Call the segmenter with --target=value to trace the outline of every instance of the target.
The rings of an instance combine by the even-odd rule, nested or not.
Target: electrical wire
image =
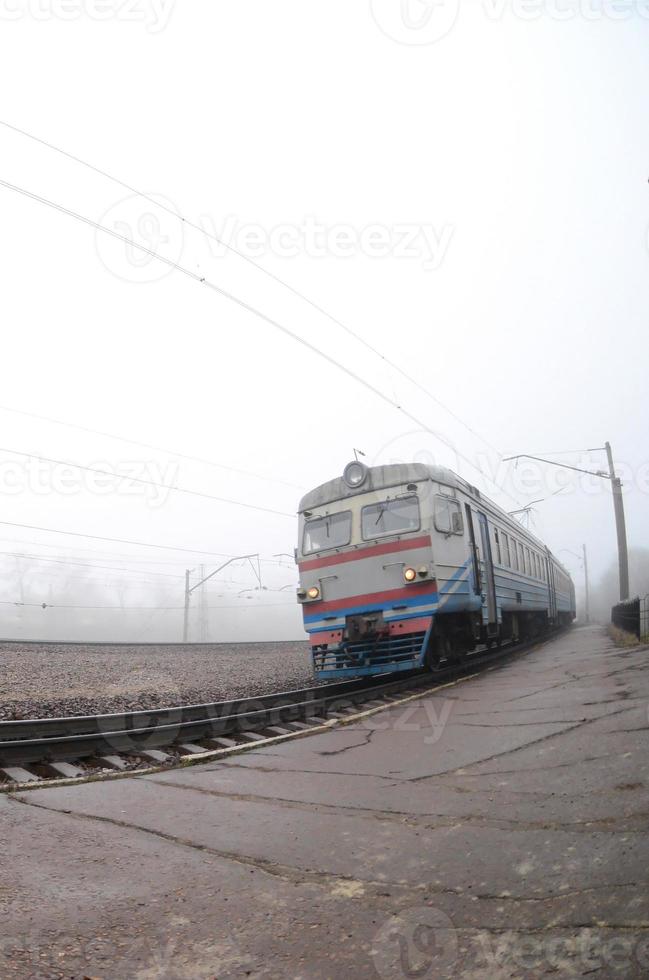
[[[186,567],[186,561],[182,559],[142,558],[134,558],[124,553],[114,553],[97,549],[86,549],[75,545],[75,550],[83,552],[87,554],[101,556],[94,559],[76,555],[61,555],[57,557],[73,560],[84,561],[118,561],[124,563],[179,566]],[[41,541],[31,541],[23,539],[6,538],[0,535],[0,540],[6,543],[16,543],[41,548],[45,547],[52,548],[60,548],[60,544]],[[261,558],[262,562],[287,567],[284,563]]]
[[[173,610],[178,611],[184,610],[185,606],[131,606],[109,605],[85,605],[63,604],[44,602],[30,602],[6,600],[0,600],[0,604],[18,607],[49,609],[82,610],[116,610],[124,612],[129,611],[169,611]],[[210,605],[202,608],[215,610],[228,609],[262,609],[281,606],[285,607],[292,606],[297,607],[296,602],[288,602],[260,603],[250,607],[238,605]]]
[[[344,364],[286,326],[240,298],[202,276],[131,239],[81,214],[19,186],[0,179],[0,185],[12,191],[60,212],[112,237],[158,260],[217,293],[268,324],[283,334],[304,347],[371,392],[447,446],[485,479],[511,499],[520,504],[517,499],[440,434],[431,429],[426,423],[401,405],[382,390]]]
[[[129,480],[136,483],[186,494],[261,512],[285,517],[294,518],[295,514],[219,496],[199,491],[163,483],[127,474],[113,473],[109,471],[73,462],[51,458],[6,447],[0,447],[0,452],[16,455],[55,465],[67,466],[102,476],[108,476],[118,480]]]
[[[501,459],[503,454],[488,440],[473,428],[454,411],[428,389],[395,363],[358,333],[305,294],[230,244],[161,202],[108,172],[49,142],[1,119],[0,125],[38,143],[55,152],[96,173],[168,213],[175,219],[218,243],[251,265],[256,269],[303,301],[340,328],[380,359],[423,393],[487,446],[496,452]]]
[[[60,426],[73,429],[91,434],[109,438],[132,445],[164,453],[182,459],[203,464],[230,472],[281,485],[303,492],[305,488],[293,483],[265,475],[219,463],[210,459],[178,452],[174,450],[130,438],[120,435],[35,413],[0,404],[0,410],[6,412],[51,423]]]
[[[96,554],[103,556],[95,559],[81,557],[74,555],[59,555],[58,558],[75,561],[110,561],[131,562],[135,564],[176,565],[186,568],[186,559],[131,558],[123,553],[115,555],[108,553],[80,547],[76,550],[83,551],[91,555]],[[0,534],[0,540],[5,542],[25,544],[37,547],[57,548],[61,545],[39,541],[35,542],[19,539],[5,538]],[[268,564],[283,568],[292,567],[283,562],[274,559],[260,558],[261,564]],[[223,554],[210,553],[220,558],[233,558],[238,556]],[[149,572],[144,568],[140,574],[164,574],[156,572]],[[113,570],[115,566],[106,566],[109,570]],[[50,556],[41,556],[44,560]],[[109,541],[120,540],[107,538]],[[99,566],[88,565],[90,568]],[[71,532],[56,532],[66,534]]]
[[[7,552],[0,552],[0,556],[22,559],[80,567],[92,570],[108,570],[112,572],[120,572],[141,575],[153,575],[157,577],[173,578],[175,580],[182,580],[185,576],[170,573],[158,572],[103,565],[93,565],[87,564],[73,560],[30,554]]]
[[[124,539],[50,528],[0,520],[0,525],[71,536],[150,548],[154,549],[178,551],[194,555],[205,555],[218,558],[237,558],[240,556],[197,549],[192,549],[176,546],[171,546],[132,540]],[[281,562],[270,559],[259,559],[263,562],[281,566]]]

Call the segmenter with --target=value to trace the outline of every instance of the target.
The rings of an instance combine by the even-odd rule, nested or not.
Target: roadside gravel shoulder
[[[302,641],[278,641],[229,644],[155,645],[30,644],[0,643],[0,720],[106,713],[164,707],[178,704],[212,702],[310,686],[313,682],[308,644]]]

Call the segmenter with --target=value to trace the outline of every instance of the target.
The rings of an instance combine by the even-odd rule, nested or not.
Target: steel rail
[[[433,693],[440,684],[479,668],[483,669],[523,652],[541,642],[551,634],[521,643],[504,645],[494,651],[481,650],[467,657],[460,663],[450,664],[434,671],[415,671],[399,677],[364,678],[284,692],[228,701],[108,714],[0,722],[0,765],[25,765],[120,754],[136,755],[140,752],[218,737],[262,731],[270,726],[302,721],[318,723],[329,713],[335,713],[361,702],[427,686]]]

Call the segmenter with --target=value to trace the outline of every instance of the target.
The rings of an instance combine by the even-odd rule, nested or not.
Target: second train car
[[[460,660],[476,646],[539,636],[549,627],[569,624],[575,617],[575,589],[567,571],[543,543],[470,484],[446,468],[415,463],[368,467],[359,461],[351,461],[342,474],[307,493],[299,504],[299,542],[296,553],[300,579],[298,593],[317,677],[338,678],[435,667],[442,661]]]

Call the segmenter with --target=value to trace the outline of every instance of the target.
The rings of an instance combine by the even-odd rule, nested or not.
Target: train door
[[[465,508],[467,524],[469,532],[469,537],[471,557],[473,592],[477,595],[481,595],[481,583],[480,568],[473,519],[473,514],[470,504],[466,502]]]
[[[497,614],[495,580],[488,521],[486,515],[478,510],[478,516],[480,528],[483,563],[486,606],[483,603],[483,622],[487,627],[488,634],[493,634],[497,632]]]
[[[557,619],[557,611],[556,592],[553,568],[552,563],[548,557],[546,557],[547,576],[549,596],[549,618],[551,623],[556,623]]]

